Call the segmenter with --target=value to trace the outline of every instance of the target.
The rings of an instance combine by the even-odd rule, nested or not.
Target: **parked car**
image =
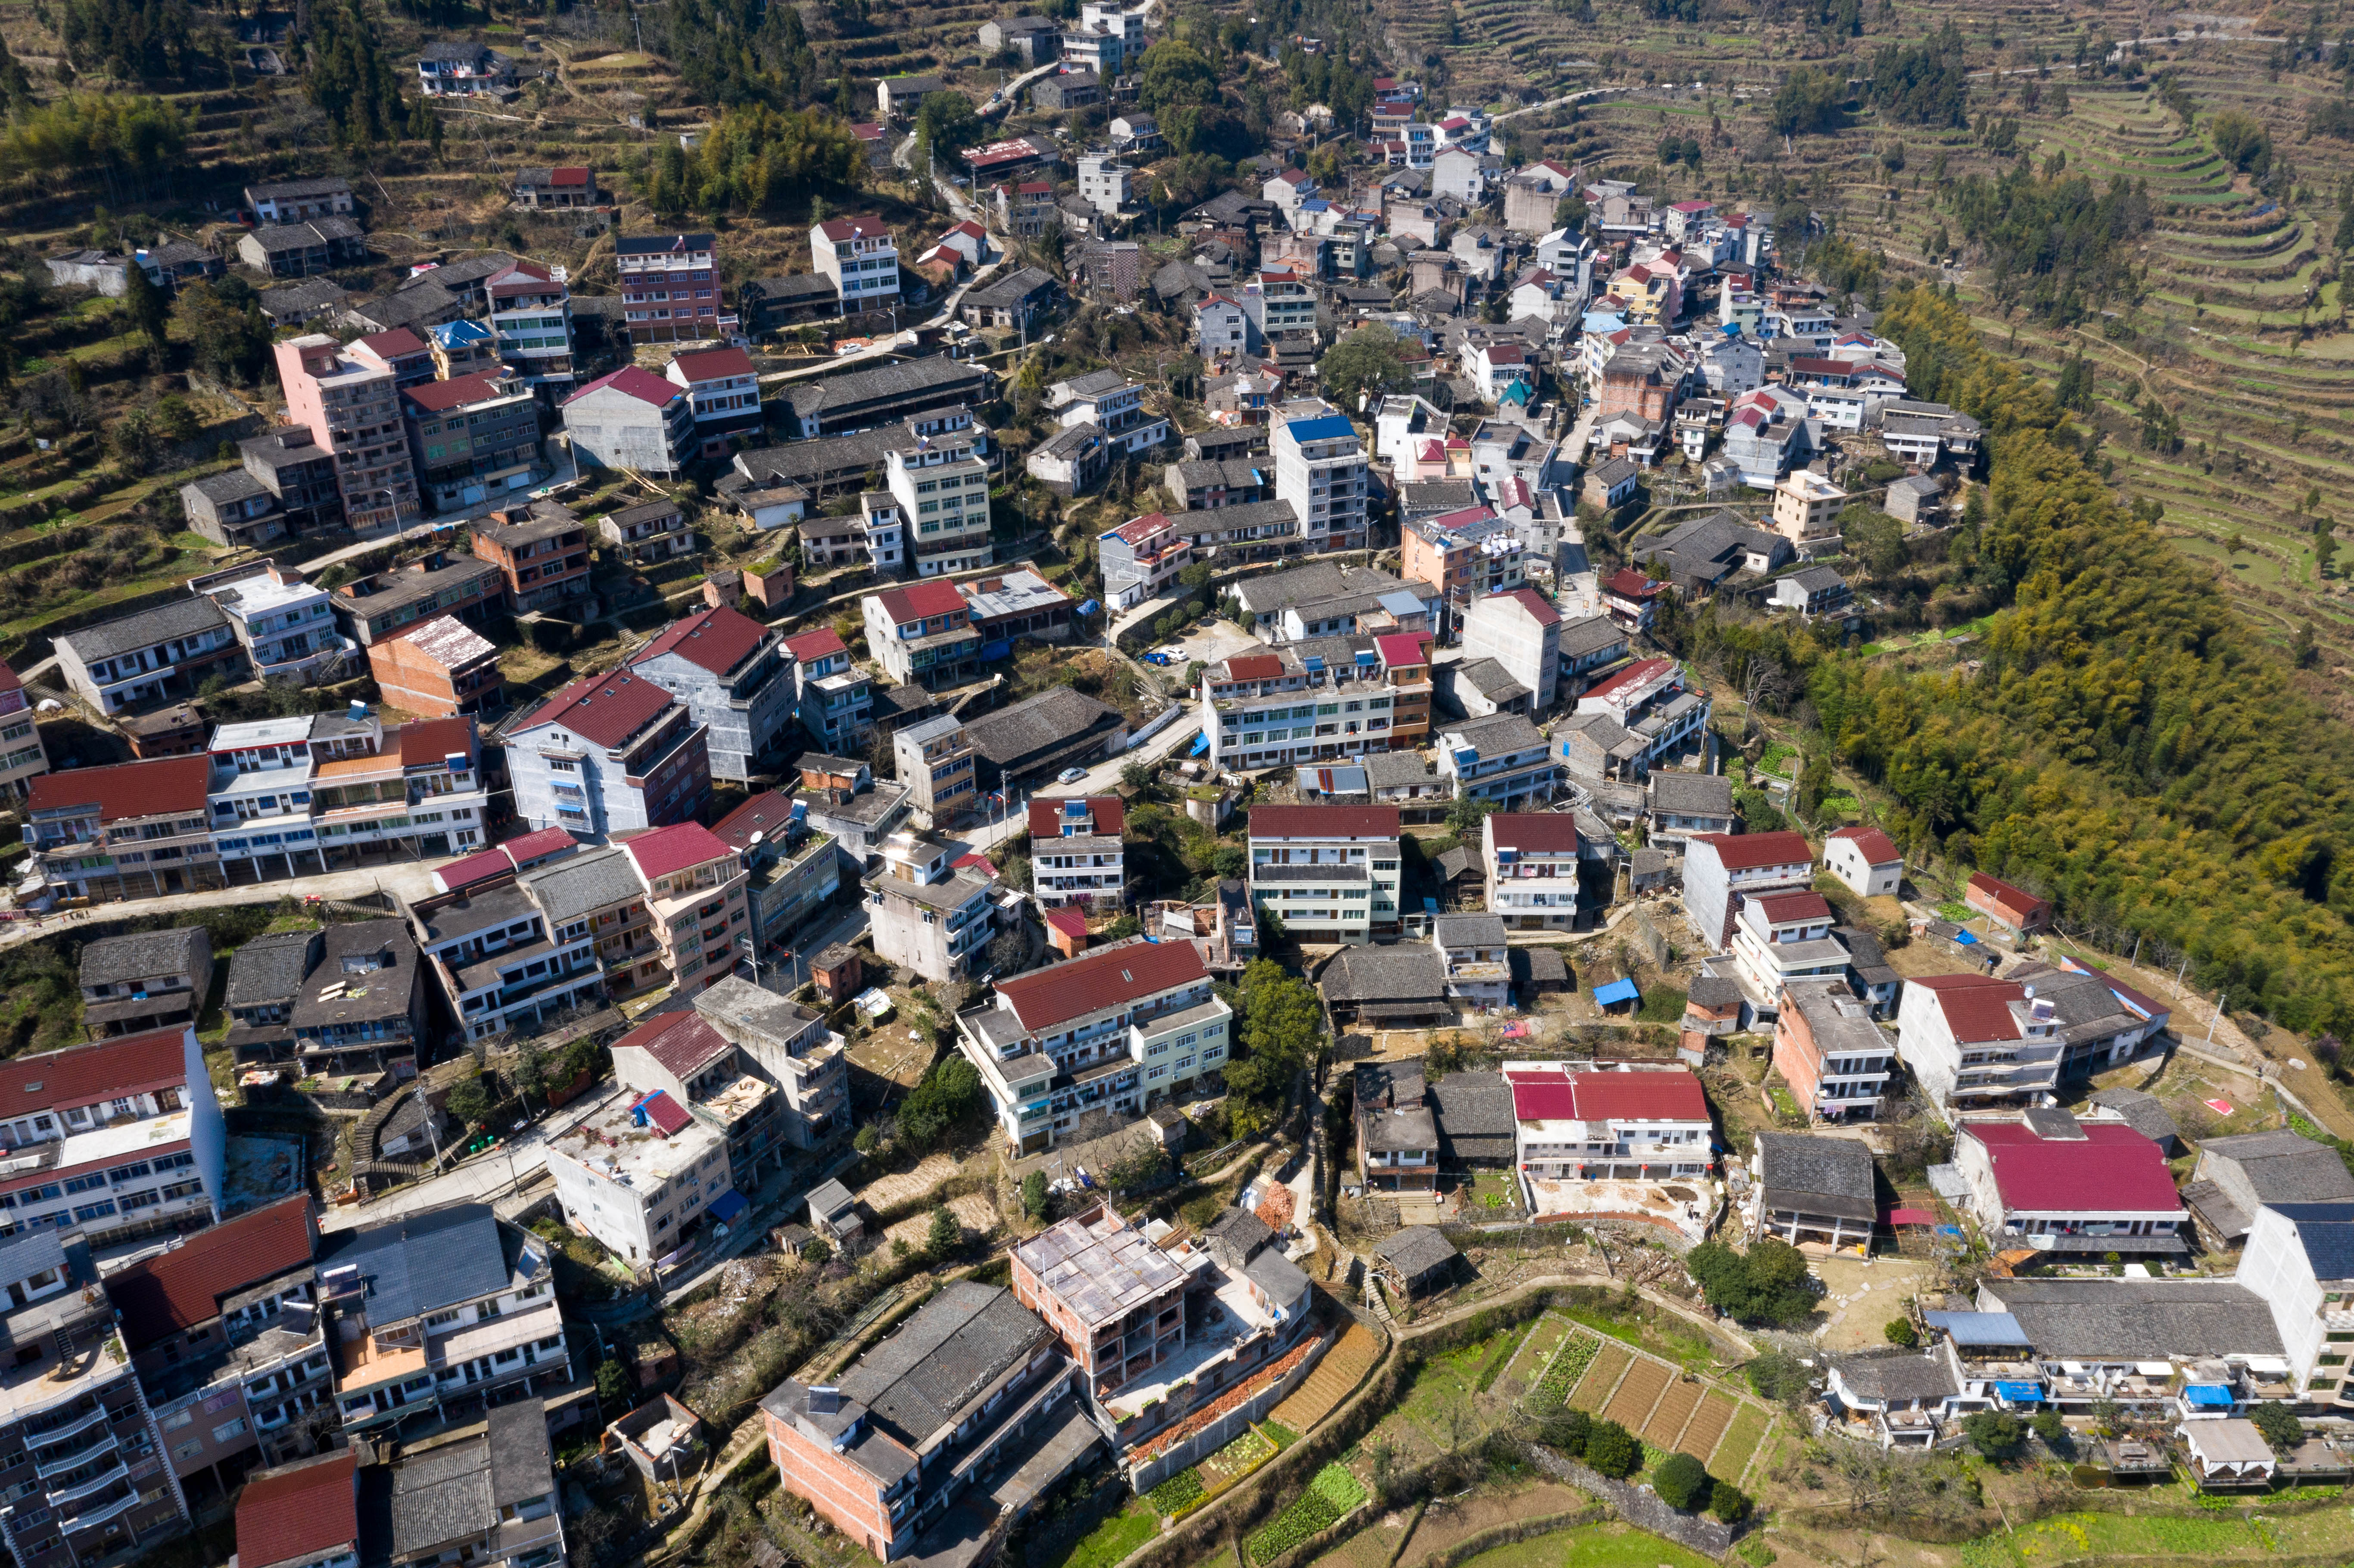
[[[1076,784],[1086,778],[1086,769],[1076,767],[1064,769],[1057,777],[1057,782],[1064,785]]]

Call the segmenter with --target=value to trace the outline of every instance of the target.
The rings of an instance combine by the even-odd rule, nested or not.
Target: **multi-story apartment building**
[[[1557,693],[1563,662],[1560,650],[1562,617],[1545,595],[1533,588],[1519,588],[1473,599],[1462,613],[1460,631],[1464,660],[1492,659],[1513,679],[1530,689],[1532,712],[1542,714],[1552,708]]]
[[[1853,996],[1843,984],[1817,981],[1789,986],[1779,996],[1774,1032],[1773,1065],[1811,1119],[1822,1122],[1868,1121],[1875,1119],[1896,1054],[1894,1043],[1873,1022],[1869,1003]]]
[[[871,569],[878,576],[897,577],[909,554],[907,520],[896,500],[887,492],[870,492],[861,494],[859,529]]]
[[[602,537],[632,567],[652,566],[695,550],[697,541],[682,507],[674,501],[661,499],[620,509],[603,518],[599,527]]]
[[[1065,641],[1070,635],[1070,619],[1076,607],[1071,597],[1049,583],[1037,571],[1025,567],[959,584],[959,589],[970,607],[971,621],[983,639],[983,660],[1002,659],[1015,640],[1025,638],[1047,641]]]
[[[1028,807],[1034,897],[1043,908],[1076,904],[1091,909],[1116,910],[1125,904],[1124,841],[1124,803],[1119,796],[1034,797]]]
[[[1253,810],[1248,825],[1250,896],[1256,908],[1303,940],[1363,943],[1401,931],[1399,810],[1390,807],[1310,806],[1263,806]]]
[[[1504,810],[1549,800],[1560,783],[1561,769],[1543,736],[1519,713],[1502,713],[1438,726],[1438,777],[1454,779],[1458,797],[1494,801]]]
[[[534,827],[561,826],[581,836],[601,841],[610,834],[694,820],[709,798],[711,775],[705,732],[683,702],[657,683],[623,671],[573,681],[507,734],[505,748],[516,813]]]
[[[405,905],[405,915],[464,1040],[474,1041],[529,1029],[603,1002],[606,991],[593,932],[578,919],[556,933],[512,872]]]
[[[279,519],[289,533],[296,535],[339,524],[344,519],[333,451],[320,446],[307,426],[286,426],[238,442],[244,470],[274,501]]]
[[[1051,1148],[1089,1109],[1132,1117],[1164,1097],[1188,1093],[1201,1075],[1222,1070],[1230,1048],[1232,1010],[1215,994],[1197,948],[1191,941],[1154,942],[1139,938],[1087,952],[1075,959],[998,982],[991,1003],[959,1015],[959,1047],[979,1071],[1009,1145],[1025,1156]]]
[[[1803,835],[1791,832],[1736,835],[1696,834],[1685,839],[1684,902],[1687,919],[1710,953],[1723,951],[1731,939],[1743,901],[1752,896],[1810,889],[1814,874],[1812,851]]]
[[[889,309],[900,303],[899,263],[896,244],[886,226],[878,216],[867,215],[830,219],[812,226],[810,236],[813,270],[834,283],[844,313]]]
[[[564,270],[520,260],[486,280],[484,286],[490,307],[488,320],[497,360],[531,389],[568,387],[575,378],[571,303]]]
[[[471,530],[473,555],[499,568],[507,609],[517,614],[534,611],[584,613],[577,607],[590,595],[590,554],[586,527],[572,512],[553,501],[534,501],[526,510],[493,513],[474,524]]]
[[[0,790],[9,799],[22,802],[28,794],[31,780],[48,770],[48,764],[21,680],[5,662],[0,662]]]
[[[353,357],[360,362],[392,371],[397,392],[436,379],[436,368],[428,343],[406,327],[401,327],[360,337],[348,345]]]
[[[2027,985],[1976,973],[1913,978],[1904,984],[1899,1006],[1897,1051],[1922,1092],[1940,1114],[2047,1104],[2059,1078],[2062,1022],[2054,1001],[2033,996]]]
[[[917,684],[933,691],[979,679],[981,636],[970,624],[970,606],[951,583],[921,583],[865,597],[860,601],[871,653],[896,684]]]
[[[760,1402],[768,1447],[785,1489],[803,1499],[876,1561],[989,1556],[1031,1505],[1095,1449],[1070,1360],[1056,1349],[1054,1335],[1004,1287],[965,1281],[949,1285],[834,1384],[809,1385],[788,1378]],[[985,1501],[976,1506],[964,1494],[985,1477]]]
[[[314,1251],[318,1234],[308,1197],[298,1194],[252,1211],[118,1268],[103,1280],[128,1350],[170,1453],[171,1467],[184,1485],[203,1471],[225,1487],[252,1466],[279,1464],[328,1446],[337,1424],[332,1404],[333,1367],[316,1312]]]
[[[926,577],[974,569],[991,565],[989,474],[987,465],[976,455],[970,432],[958,432],[928,440],[914,450],[891,450],[885,458],[888,491],[908,529],[907,548],[917,576]]]
[[[725,1139],[720,1132],[690,1114],[683,1103],[659,1088],[610,1100],[546,1140],[547,1163],[566,1221],[634,1269],[646,1266],[695,1245],[715,1205],[734,1192]]]
[[[2096,1258],[2106,1253],[2182,1255],[2189,1250],[2181,1232],[2190,1220],[2162,1152],[2151,1139],[2121,1121],[2080,1121],[2067,1110],[2049,1107],[2009,1117],[1965,1118],[1957,1125],[1952,1162],[1968,1192],[1965,1202],[1990,1246],[2027,1248],[2061,1257]]]
[[[196,1022],[208,995],[213,969],[210,938],[202,927],[184,927],[162,931],[140,932],[93,940],[83,947],[79,966],[84,1024],[92,1039],[137,1033]]]
[[[713,235],[684,233],[617,238],[615,261],[623,309],[623,323],[632,344],[690,342],[726,337],[737,329],[737,314],[725,304]]]
[[[243,652],[228,617],[209,599],[199,596],[111,620],[58,637],[54,642],[59,671],[70,690],[103,715],[112,715],[163,698],[193,696],[198,685],[214,673],[233,674],[244,662]]]
[[[747,869],[747,906],[756,947],[764,956],[781,947],[799,927],[828,906],[842,888],[842,857],[831,835],[815,830],[791,797],[767,789],[750,798],[712,827],[715,834],[742,854]]]
[[[328,715],[313,716],[310,737],[313,824],[322,866],[340,870],[398,853],[413,856],[465,853],[483,846],[490,819],[489,787],[481,766],[480,740],[471,717],[413,721],[379,744],[373,733],[338,738],[329,730],[351,727],[349,720]],[[216,842],[225,860],[242,850],[266,855],[270,846],[258,839],[242,846],[216,832]]]
[[[565,429],[578,455],[603,466],[668,477],[679,473],[700,454],[691,399],[687,390],[640,366],[628,365],[589,382],[564,398],[561,408]]]
[[[1156,513],[1137,517],[1097,536],[1097,557],[1106,596],[1114,609],[1128,609],[1162,593],[1194,558],[1189,534],[1166,514]]]
[[[374,643],[366,649],[369,668],[387,704],[404,711],[431,716],[479,715],[497,713],[504,707],[504,677],[498,662],[496,647],[453,616],[444,616],[411,630]]]
[[[264,681],[302,682],[322,672],[327,664],[358,650],[336,631],[330,593],[307,580],[300,567],[267,562],[192,579],[189,587],[219,607],[255,674]]]
[[[173,756],[109,767],[41,775],[33,780],[26,800],[27,832],[47,887],[57,895],[101,899],[149,897],[222,886],[219,855],[211,837],[207,788],[211,768],[207,757]]]
[[[28,1230],[71,1231],[110,1244],[164,1231],[199,1228],[218,1218],[225,1152],[224,1123],[192,1024],[14,1059],[23,1070],[0,1087],[0,1144],[16,1155],[0,1184],[0,1236]]]
[[[1488,815],[1481,828],[1481,857],[1487,880],[1487,908],[1516,930],[1581,929],[1609,899],[1608,847],[1586,842],[1572,812],[1500,813]]]
[[[315,443],[334,456],[339,493],[345,523],[364,538],[415,523],[422,514],[419,485],[391,371],[354,359],[333,336],[312,333],[273,344],[273,352],[292,423],[308,428]]]
[[[991,878],[977,871],[954,864],[946,846],[928,837],[906,831],[892,832],[881,844],[882,870],[865,880],[867,909],[877,957],[912,969],[935,984],[969,979],[981,970],[981,953],[995,932],[991,898]]]
[[[1653,658],[1636,662],[1587,688],[1578,698],[1575,713],[1581,717],[1597,715],[1611,719],[1641,743],[1644,766],[1653,764],[1703,732],[1712,705],[1707,693],[1688,689],[1683,667],[1672,658]]]
[[[631,673],[672,694],[686,705],[695,723],[705,728],[711,777],[740,782],[775,764],[790,733],[796,707],[795,663],[778,632],[733,609],[704,608],[671,624],[627,662]]]
[[[1428,725],[1427,666],[1401,666],[1394,681],[1370,637],[1338,637],[1237,653],[1204,670],[1201,694],[1203,730],[1209,736],[1213,766],[1230,770],[1247,770],[1341,758],[1393,748],[1395,709],[1414,686],[1420,686],[1418,713]]]
[[[819,629],[785,639],[779,646],[791,662],[796,689],[796,711],[803,732],[814,745],[832,755],[854,755],[863,749],[873,729],[871,678],[854,663],[841,637],[830,629]]]
[[[1277,417],[1270,440],[1277,472],[1276,497],[1290,504],[1300,522],[1300,536],[1309,553],[1364,548],[1367,537],[1367,460],[1353,427],[1345,416],[1328,409],[1304,417]]]
[[[558,940],[576,938],[584,927],[594,942],[595,958],[603,969],[607,994],[615,1001],[668,981],[667,959],[653,933],[645,892],[632,863],[620,849],[606,848],[573,852],[520,871],[518,883]]]
[[[1319,299],[1313,280],[1291,267],[1262,267],[1254,281],[1243,285],[1241,303],[1264,342],[1278,334],[1316,329]]]
[[[728,976],[703,991],[691,1011],[662,1012],[622,1037],[613,1047],[616,1078],[637,1094],[662,1092],[722,1135],[737,1190],[757,1191],[765,1176],[793,1155],[835,1144],[850,1131],[846,1041],[825,1027],[822,1014],[736,976]]]
[[[1743,984],[1754,1016],[1772,1016],[1787,989],[1808,981],[1836,980],[1843,977],[1850,961],[1846,948],[1830,934],[1838,917],[1820,894],[1799,890],[1745,896],[1736,916],[1731,946],[1734,971]]]
[[[0,1465],[11,1477],[7,1546],[19,1568],[67,1568],[123,1558],[189,1528],[185,1496],[164,1452],[161,1435],[86,1247],[51,1234],[31,1234],[0,1242],[0,1282],[8,1301],[0,1321],[12,1351],[0,1387]]]
[[[1436,596],[1459,606],[1522,588],[1525,582],[1525,554],[1519,530],[1483,505],[1407,521],[1402,532],[1401,575],[1406,579],[1426,584]]]
[[[1101,432],[1108,446],[1120,452],[1138,453],[1166,443],[1170,435],[1169,421],[1141,407],[1144,387],[1116,369],[1105,369],[1054,384],[1048,394],[1048,405],[1065,429],[1090,423]]]
[[[501,1408],[525,1410],[545,1430],[545,1418],[535,1404],[508,1404],[504,1391],[569,1383],[571,1365],[546,1241],[499,1223],[488,1204],[464,1203],[421,1213],[377,1225],[334,1232],[324,1238],[317,1259],[320,1288],[338,1349],[337,1406],[346,1433],[393,1435],[408,1423],[434,1424],[484,1409],[496,1398]]]
[[[679,996],[693,997],[729,973],[751,954],[745,867],[736,850],[697,822],[684,821],[630,838],[623,847],[645,891],[654,939],[663,950]]]
[[[1392,633],[1373,638],[1384,685],[1388,686],[1391,702],[1388,744],[1393,750],[1413,752],[1424,747],[1430,730],[1433,685],[1429,662],[1430,636],[1426,633]]]
[[[939,715],[897,729],[892,736],[896,778],[907,788],[911,817],[918,830],[928,831],[974,809],[977,800],[972,748],[960,722],[950,715]]]
[[[675,355],[664,370],[665,378],[687,391],[699,453],[706,458],[726,454],[731,438],[758,433],[763,420],[757,373],[748,353],[733,345]]]

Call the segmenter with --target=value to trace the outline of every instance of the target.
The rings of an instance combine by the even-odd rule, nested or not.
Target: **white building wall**
[[[2299,1390],[2305,1389],[2312,1378],[2327,1340],[2323,1317],[2324,1295],[2293,1225],[2278,1212],[2266,1207],[2255,1213],[2233,1280],[2266,1300]],[[2343,1369],[2322,1369],[2335,1376]]]

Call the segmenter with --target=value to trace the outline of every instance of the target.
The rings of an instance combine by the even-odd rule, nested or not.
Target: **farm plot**
[[[1549,1361],[1573,1327],[1567,1320],[1549,1313],[1535,1322],[1511,1360],[1491,1385],[1495,1393],[1507,1400],[1517,1400],[1549,1371]]]
[[[1378,1357],[1379,1347],[1371,1330],[1352,1321],[1303,1383],[1272,1412],[1273,1418],[1296,1432],[1306,1433],[1322,1421],[1359,1383]]]
[[[1583,1492],[1564,1485],[1551,1482],[1510,1489],[1481,1488],[1458,1500],[1434,1502],[1424,1515],[1397,1561],[1397,1568],[1416,1568],[1478,1533],[1515,1521],[1575,1514],[1591,1501]]]
[[[1569,1337],[1558,1349],[1539,1380],[1535,1391],[1535,1403],[1540,1409],[1568,1403],[1572,1391],[1577,1388],[1596,1357],[1604,1342],[1590,1332],[1579,1331]]]
[[[1262,1564],[1297,1547],[1335,1523],[1367,1498],[1363,1486],[1347,1469],[1336,1463],[1319,1470],[1299,1499],[1245,1542],[1249,1562]]]
[[[1740,1409],[1707,1462],[1709,1471],[1712,1476],[1738,1484],[1768,1427],[1768,1416],[1754,1407],[1745,1406]]]
[[[1635,1433],[1642,1432],[1657,1402],[1670,1381],[1667,1368],[1648,1359],[1638,1359],[1620,1383],[1618,1390],[1604,1411],[1607,1418]]]
[[[1704,1461],[1710,1457],[1731,1425],[1739,1408],[1734,1402],[1719,1393],[1710,1392],[1701,1402],[1684,1428],[1676,1447]]]
[[[1639,1436],[1662,1450],[1674,1451],[1693,1411],[1700,1403],[1704,1387],[1696,1381],[1685,1382],[1681,1380],[1669,1385]]]
[[[1589,1414],[1598,1413],[1617,1387],[1622,1377],[1636,1361],[1635,1351],[1616,1342],[1605,1342],[1568,1401],[1572,1407]]]

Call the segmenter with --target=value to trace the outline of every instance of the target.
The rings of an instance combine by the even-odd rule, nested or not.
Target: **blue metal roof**
[[[2042,1387],[2040,1383],[2025,1382],[1997,1382],[1993,1386],[1995,1393],[2003,1399],[2017,1402],[2040,1402],[2043,1396]]]
[[[1640,993],[1632,979],[1621,979],[1595,989],[1593,994],[1596,1004],[1606,1006],[1638,999]]]
[[[1354,428],[1346,417],[1336,415],[1318,418],[1292,421],[1285,428],[1296,441],[1318,441],[1354,437]]]
[[[2195,1384],[2185,1387],[2184,1397],[2187,1403],[2196,1405],[2230,1408],[2235,1402],[2232,1392],[2228,1386],[2208,1384],[2204,1385]]]
[[[2004,1312],[1951,1311],[1929,1311],[1923,1315],[1930,1327],[1944,1332],[1958,1345],[2030,1347],[2031,1341],[2013,1314]]]
[[[731,1221],[748,1208],[748,1201],[737,1191],[731,1188],[709,1205],[709,1212],[716,1221],[724,1223]]]

